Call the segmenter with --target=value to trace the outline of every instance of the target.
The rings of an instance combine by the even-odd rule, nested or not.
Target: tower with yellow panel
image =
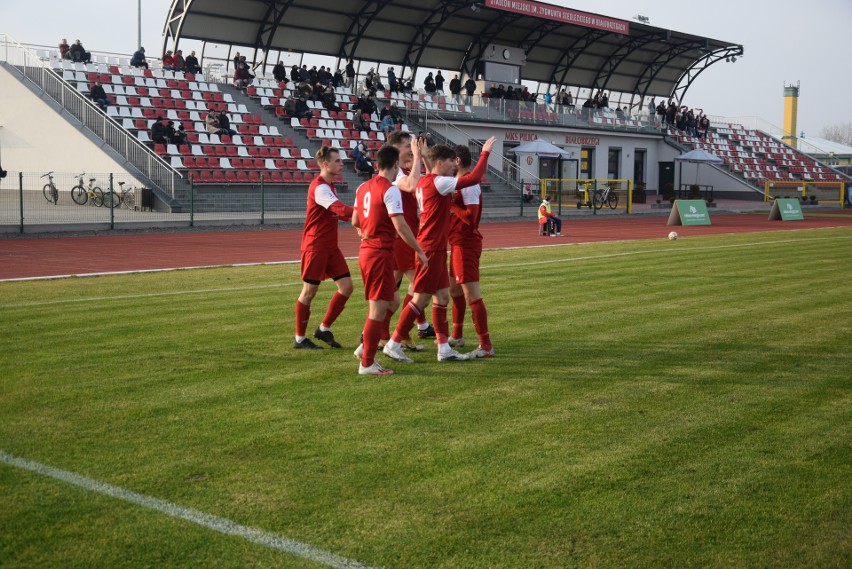
[[[783,135],[782,140],[791,146],[797,148],[797,107],[799,92],[799,81],[795,86],[791,85],[785,85],[784,90],[785,104],[783,130]]]

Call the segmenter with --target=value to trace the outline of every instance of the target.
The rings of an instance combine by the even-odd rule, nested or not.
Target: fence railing
[[[109,146],[123,156],[158,188],[174,197],[175,181],[181,176],[174,168],[98,108],[95,104],[66,82],[46,64],[41,59],[37,54],[18,43],[11,36],[0,34],[0,62],[4,62],[13,67],[34,84]]]
[[[633,212],[633,181],[629,179],[542,179],[540,185],[541,197],[550,196],[553,204],[561,215],[563,207],[590,208],[596,214],[598,210],[623,210],[629,214]]]

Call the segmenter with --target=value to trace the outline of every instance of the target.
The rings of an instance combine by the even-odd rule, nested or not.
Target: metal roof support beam
[[[668,34],[655,32],[639,36],[631,37],[623,43],[611,54],[606,59],[604,63],[599,69],[592,86],[592,90],[602,90],[606,89],[609,82],[617,69],[629,55],[648,44],[659,41],[665,41]]]
[[[352,21],[346,32],[343,36],[338,51],[338,58],[337,67],[340,67],[340,61],[343,60],[347,61],[355,59],[357,48],[366,31],[374,20],[392,0],[375,0],[377,1],[366,2],[360,11],[352,17]]]
[[[290,0],[280,3],[275,0],[269,2],[267,10],[263,18],[260,22],[254,44],[255,52],[254,63],[258,64],[256,55],[258,49],[263,49],[263,55],[262,60],[265,71],[266,63],[274,36],[277,29],[286,13],[292,5],[294,0]]]
[[[462,9],[470,6],[469,2],[457,0],[445,0],[442,4],[440,9],[430,13],[426,20],[419,25],[406,51],[399,77],[404,77],[407,68],[411,69],[413,74],[417,69],[424,51],[429,47],[429,43],[432,37],[440,28],[443,24]]]
[[[164,28],[163,35],[163,42],[161,48],[161,53],[165,53],[168,48],[169,41],[171,40],[173,49],[177,49],[185,19],[190,10],[194,0],[173,0]]]
[[[675,84],[671,96],[679,104],[683,100],[688,89],[696,78],[706,69],[710,66],[731,57],[738,56],[742,56],[744,52],[743,46],[730,46],[709,53],[697,61],[684,72]]]
[[[705,42],[687,41],[670,46],[670,48],[661,53],[649,63],[637,79],[636,83],[633,90],[633,96],[630,102],[631,107],[634,106],[634,100],[636,96],[640,97],[640,101],[644,101],[647,96],[653,82],[657,76],[670,62],[688,52],[693,50],[704,49],[706,45]]]
[[[565,79],[569,71],[580,56],[584,53],[587,48],[593,44],[599,39],[608,33],[603,31],[591,29],[581,36],[565,51],[560,59],[554,67],[547,85],[556,85],[557,87],[565,84]]]

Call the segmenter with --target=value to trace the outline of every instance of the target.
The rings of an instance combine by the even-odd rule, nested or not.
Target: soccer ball
[[[668,239],[671,240],[677,240],[678,238],[678,234],[675,232],[673,231],[668,234]]]

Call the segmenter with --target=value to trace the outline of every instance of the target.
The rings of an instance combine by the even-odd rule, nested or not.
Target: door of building
[[[659,181],[658,194],[663,195],[667,194],[674,195],[674,185],[675,177],[674,162],[659,162]]]

